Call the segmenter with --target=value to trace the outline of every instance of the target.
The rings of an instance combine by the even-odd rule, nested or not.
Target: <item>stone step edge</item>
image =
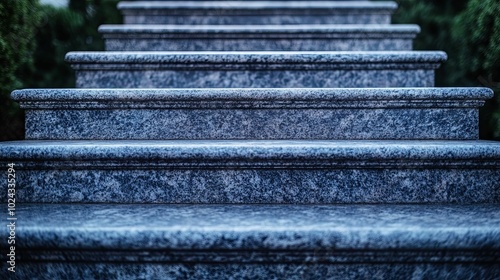
[[[296,69],[352,69],[397,69],[437,69],[447,58],[446,53],[441,51],[393,51],[389,52],[379,51],[367,51],[351,52],[339,51],[293,52],[267,51],[263,52],[249,51],[243,52],[239,51],[185,52],[174,51],[170,52],[158,52],[131,51],[121,52],[115,51],[111,52],[70,52],[66,54],[65,59],[75,70],[82,69],[96,70],[105,69],[122,69],[126,70],[147,69]]]
[[[285,38],[293,38],[302,39],[311,38],[315,39],[324,38],[377,38],[384,39],[391,38],[414,39],[420,31],[420,27],[416,25],[404,24],[390,25],[368,24],[364,25],[360,24],[354,25],[349,24],[301,25],[266,25],[262,26],[252,25],[164,25],[130,24],[117,25],[106,24],[99,26],[98,30],[105,39],[130,37],[135,38],[215,38],[242,38],[267,38],[269,37],[278,39]]]
[[[121,108],[138,109],[145,108],[178,109],[182,108],[205,109],[273,108],[277,109],[294,108],[477,108],[484,105],[485,100],[493,97],[493,91],[488,88],[395,88],[367,89],[309,88],[287,89],[266,88],[254,89],[187,89],[28,89],[12,91],[11,98],[20,103],[21,108],[30,109],[95,109],[104,108],[108,109]]]
[[[485,168],[500,169],[500,143],[492,141],[410,140],[250,140],[63,140],[26,140],[0,143],[0,162],[15,162],[21,168],[31,168],[35,166],[71,169],[76,168],[147,168],[224,168],[280,168],[303,169],[330,168],[428,168],[432,167],[463,168]]]
[[[391,13],[395,11],[398,6],[396,2],[390,1],[371,2],[365,1],[293,1],[279,2],[257,1],[246,2],[238,1],[226,1],[222,2],[218,1],[197,1],[193,2],[187,1],[169,2],[165,1],[122,1],[118,3],[117,8],[124,14],[128,14],[137,11],[150,11],[156,14],[168,11],[175,11],[177,15],[183,10],[189,14],[197,10],[201,11],[214,10],[220,14],[226,11],[258,12],[260,14],[272,11],[280,11],[280,14],[294,14],[298,13],[302,14],[313,11],[316,13],[336,13],[348,11],[354,12],[359,10],[383,13]]]
[[[299,262],[314,263],[320,261],[324,263],[421,262],[429,263],[498,262],[500,245],[500,232],[499,205],[438,205],[429,204],[405,205],[241,205],[123,204],[19,204],[16,208],[16,217],[23,223],[16,227],[17,248],[23,252],[15,255],[22,261],[84,261],[189,262],[288,263]],[[7,241],[9,232],[5,230],[0,233],[1,238]],[[7,246],[5,241],[2,248]]]

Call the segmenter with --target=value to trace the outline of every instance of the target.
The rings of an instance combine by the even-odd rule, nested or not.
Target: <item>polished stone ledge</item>
[[[386,88],[382,89],[35,89],[14,91],[12,96],[26,111],[26,139],[209,139],[478,139],[478,108],[493,95],[489,88]]]
[[[17,141],[0,143],[1,164],[16,163],[17,198],[24,202],[62,203],[66,202],[93,203],[99,202],[118,203],[369,203],[500,203],[500,144],[496,142],[473,141],[241,141]]]
[[[499,272],[500,224],[498,205],[256,205],[185,205],[47,204],[19,204],[16,208],[16,216],[21,223],[16,227],[16,257],[19,261],[15,275],[25,279],[36,279],[37,275],[59,279],[71,277],[78,279],[87,278],[91,275],[105,275],[110,278],[217,279],[239,276],[243,279],[258,278],[281,278],[291,279],[340,277],[344,279],[373,279],[374,274],[383,279],[437,278],[472,279],[492,279]],[[7,241],[8,231],[0,231],[0,237]],[[1,246],[6,251],[5,241]]]
[[[413,40],[421,29],[416,25],[281,25],[249,26],[235,25],[231,26],[223,25],[201,26],[173,25],[100,25],[99,30],[105,40],[106,50],[111,51],[217,51],[221,50],[230,51],[252,50],[271,51],[392,51],[412,50]]]
[[[76,71],[77,87],[98,88],[108,87],[113,88],[161,88],[242,87],[392,87],[432,87],[434,83],[434,71],[447,57],[444,52],[434,51],[354,52],[277,52],[266,52],[71,52],[66,55],[66,60]]]
[[[170,2],[166,1],[127,1],[118,3],[118,9],[122,12],[125,24],[214,24],[256,24],[260,25],[273,24],[375,24],[390,24],[391,16],[397,7],[396,2],[340,1],[250,1],[246,2],[238,1],[226,1],[222,2],[216,1],[193,2],[187,1]]]

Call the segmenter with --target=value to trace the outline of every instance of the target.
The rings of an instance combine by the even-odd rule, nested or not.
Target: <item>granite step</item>
[[[150,140],[78,141],[44,141],[27,140],[0,143],[0,162],[4,167],[9,163],[15,163],[17,184],[16,195],[18,200],[27,203],[253,203],[294,203],[307,204],[330,203],[500,203],[500,143],[487,141],[384,141],[366,140],[296,141],[286,140],[264,141],[236,140],[216,141],[188,140],[154,141]],[[8,200],[6,195],[1,200]]]
[[[379,2],[357,1],[224,1],[125,1],[118,4],[118,9],[123,13],[124,24],[185,24],[189,25],[252,24],[264,25],[275,24],[279,25],[284,24],[389,24],[393,13],[397,8],[397,4],[391,1]]]
[[[16,275],[22,279],[329,279],[495,279],[500,273],[500,205],[253,205],[190,205],[42,204],[20,204],[15,210],[19,223],[16,227]],[[1,230],[0,238],[8,241],[8,230]],[[1,242],[2,252],[9,252],[6,242]],[[3,220],[8,220],[7,211],[2,211]],[[0,273],[7,277],[9,273],[5,268]]]
[[[289,25],[241,26],[233,25],[205,26],[173,25],[100,25],[99,30],[105,40],[106,50],[111,51],[405,51],[412,50],[413,40],[421,30],[417,25],[345,25]]]
[[[488,88],[394,88],[372,89],[266,89],[31,89],[14,91],[12,96],[26,111],[26,139],[78,140],[149,139],[153,140],[180,139],[262,139],[428,139],[471,140],[478,139],[478,108],[494,95]]]
[[[283,51],[251,52],[223,52],[69,52],[66,56],[66,60],[76,71],[76,86],[80,88],[259,88],[267,87],[288,88],[316,87],[321,88],[348,87],[352,88],[375,87],[434,87],[434,71],[447,57],[445,53],[440,51],[402,51],[380,52],[290,52]]]

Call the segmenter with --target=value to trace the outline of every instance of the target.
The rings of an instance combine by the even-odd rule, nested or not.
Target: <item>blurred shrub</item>
[[[34,65],[28,65],[23,69],[24,74],[23,78],[25,87],[46,88],[75,87],[75,78],[74,73],[69,65],[64,61],[64,57],[67,52],[74,51],[104,50],[104,44],[100,34],[96,31],[99,25],[105,23],[121,23],[121,16],[116,8],[117,0],[108,0],[104,1],[96,0],[71,0],[69,3],[69,8],[58,8],[51,6],[42,6],[42,24],[39,26],[36,38],[37,47],[34,59]]]
[[[469,84],[480,84],[491,88],[495,90],[495,98],[487,102],[481,116],[484,121],[482,124],[483,130],[483,137],[488,138],[500,139],[500,0],[470,0],[465,11],[458,16],[454,22],[452,30],[453,43],[457,46],[457,59],[455,72],[453,78],[455,78],[454,83],[459,83],[461,79],[472,82]]]
[[[38,4],[38,0],[1,0],[0,3],[0,140],[15,139],[22,139],[24,132],[24,120],[23,115],[17,104],[10,100],[10,94],[13,89],[22,87],[22,83],[19,78],[19,70],[21,65],[30,65],[32,62],[32,53],[35,47],[33,38],[35,33],[35,28],[39,21]]]
[[[16,102],[11,101],[9,96],[12,90],[18,88],[45,88],[74,87],[75,83],[74,73],[68,64],[64,62],[64,57],[67,52],[81,50],[103,50],[104,44],[97,29],[100,24],[107,23],[121,23],[121,16],[116,7],[119,0],[70,0],[68,8],[55,7],[48,5],[39,5],[37,0],[0,0],[0,62],[2,66],[0,71],[0,140],[24,139],[24,117]]]
[[[481,109],[480,134],[483,139],[500,139],[500,103],[499,92],[500,22],[500,0],[444,0],[440,1],[420,0],[403,0],[399,1],[400,7],[394,17],[394,23],[412,23],[420,25],[422,30],[415,42],[415,50],[445,50],[449,56],[448,60],[441,68],[436,71],[436,86],[484,86],[489,87],[497,91],[494,99],[488,101],[486,105]]]

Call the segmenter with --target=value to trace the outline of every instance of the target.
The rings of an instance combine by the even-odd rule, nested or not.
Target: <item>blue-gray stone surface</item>
[[[484,100],[493,97],[492,90],[484,88],[395,88],[373,89],[307,89],[37,89],[16,91],[11,95],[26,111],[26,139],[102,139],[263,139],[478,139],[478,108],[484,104]]]
[[[256,24],[260,25],[277,24],[379,24],[390,24],[391,16],[397,7],[396,2],[340,1],[227,1],[222,2],[216,1],[179,1],[175,2],[151,1],[125,1],[118,4],[118,9],[122,12],[125,24],[184,24],[188,25],[209,24]]]
[[[229,26],[225,25],[213,26],[200,25],[196,26],[182,25],[100,25],[99,30],[105,40],[106,50],[111,51],[247,51],[384,51],[397,51],[412,50],[413,40],[421,29],[415,25],[277,25],[252,26],[236,25]]]
[[[139,203],[143,202],[192,203],[410,203],[435,203],[440,202],[463,203],[500,203],[500,144],[496,142],[480,141],[233,141],[141,141],[17,141],[0,143],[1,164],[12,162],[16,164],[18,188],[16,192],[19,201],[56,203],[67,202],[92,202]]]
[[[266,278],[309,279],[341,278],[347,279],[424,279],[436,277],[440,279],[495,279],[500,271],[500,206],[493,205],[185,205],[47,204],[20,204],[15,211],[20,224],[16,228],[18,263],[16,274],[21,279],[109,278],[216,279],[236,277],[244,279]],[[7,240],[8,231],[0,231],[0,238]],[[2,243],[2,250],[6,250],[6,243]],[[1,274],[5,276],[8,272],[2,269]]]
[[[190,88],[215,87],[219,88],[262,87],[376,87],[430,87],[434,85],[434,71],[447,57],[444,52],[436,51],[360,52],[277,52],[266,52],[71,52],[66,55],[66,60],[76,71],[76,87],[97,88]]]

